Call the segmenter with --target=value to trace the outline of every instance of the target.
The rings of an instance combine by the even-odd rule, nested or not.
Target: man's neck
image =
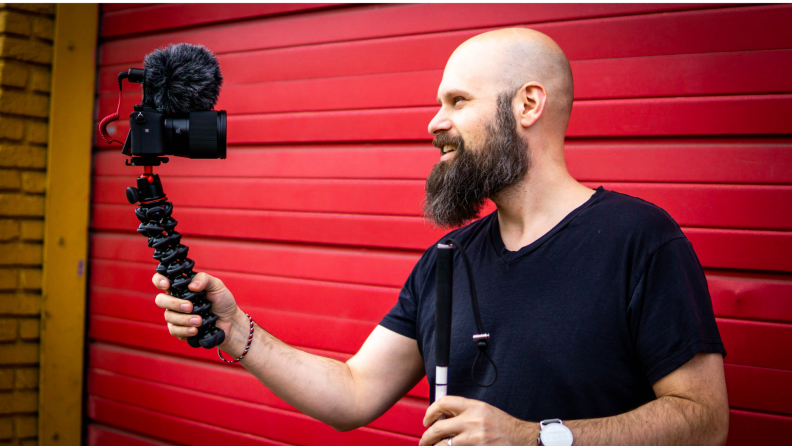
[[[560,164],[547,159],[539,159],[531,168],[526,178],[521,182],[503,191],[493,198],[498,210],[498,222],[503,243],[508,250],[515,251],[534,242],[552,229],[571,212],[583,204],[593,195],[594,191],[580,184],[570,176],[564,164]]]

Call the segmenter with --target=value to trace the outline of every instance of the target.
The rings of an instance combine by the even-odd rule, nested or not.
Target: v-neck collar
[[[590,198],[584,203],[572,211],[550,230],[538,239],[528,245],[521,248],[517,251],[509,251],[503,242],[500,231],[497,211],[494,213],[496,217],[491,220],[490,235],[490,240],[495,251],[504,263],[509,263],[534,251],[561,231],[582,211],[600,199],[606,191],[601,185]]]

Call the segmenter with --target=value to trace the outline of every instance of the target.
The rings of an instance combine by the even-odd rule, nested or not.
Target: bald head
[[[561,129],[565,133],[571,111],[573,98],[573,84],[571,68],[567,57],[558,45],[549,37],[537,31],[523,28],[508,28],[480,34],[466,41],[456,49],[448,61],[444,78],[449,71],[457,73],[464,72],[468,78],[485,85],[499,95],[508,94],[512,96],[526,83],[538,82],[547,90],[547,99],[544,116],[553,123],[552,127]]]

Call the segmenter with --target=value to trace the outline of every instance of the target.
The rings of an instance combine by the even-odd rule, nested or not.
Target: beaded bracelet
[[[223,357],[220,349],[218,346],[218,355],[220,359],[229,364],[236,363],[243,359],[248,352],[253,338],[254,326],[254,322],[251,316],[246,313],[244,314],[249,318],[250,324],[250,331],[248,341],[243,353],[235,360],[228,360]]]

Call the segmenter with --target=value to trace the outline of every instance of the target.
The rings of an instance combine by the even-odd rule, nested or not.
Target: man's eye
[[[460,102],[464,100],[464,98],[460,96],[458,96],[453,98],[453,102],[455,105]]]

